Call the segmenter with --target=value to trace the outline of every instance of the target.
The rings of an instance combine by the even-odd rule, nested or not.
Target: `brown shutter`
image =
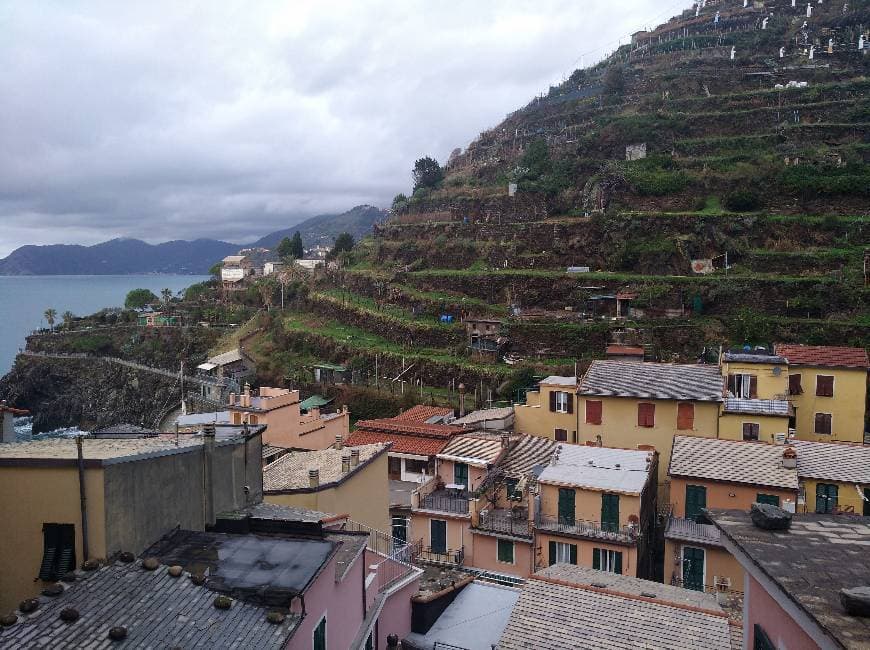
[[[694,405],[691,403],[685,402],[678,404],[677,427],[680,430],[692,430],[694,426]]]
[[[585,403],[586,407],[586,423],[591,424],[600,425],[602,422],[602,402],[600,401],[587,400]]]
[[[817,377],[816,396],[831,397],[833,396],[833,386],[834,380],[833,376],[818,375]]]
[[[815,413],[815,433],[820,434],[831,434],[832,422],[831,423],[832,418],[831,414],[819,413]]]
[[[655,406],[651,403],[638,403],[638,426],[645,427],[654,427],[654,412]]]
[[[556,391],[550,391],[549,396],[549,409],[552,413],[556,411]]]
[[[573,394],[569,392],[570,393],[566,393],[567,397],[567,413],[569,414],[573,414],[574,395]]]
[[[801,382],[801,374],[789,374],[789,395],[799,395],[803,393]]]
[[[750,375],[750,398],[754,399],[758,397],[757,392],[757,377],[754,375]]]

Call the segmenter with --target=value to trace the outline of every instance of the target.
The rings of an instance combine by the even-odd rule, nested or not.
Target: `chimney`
[[[319,469],[313,468],[308,470],[309,480],[309,488],[317,488],[319,485]]]
[[[203,437],[203,498],[204,521],[206,527],[214,526],[215,522],[214,481],[215,425],[212,423],[206,423],[203,427],[202,433]]]
[[[234,406],[236,405],[236,396],[235,392],[230,392],[229,395],[229,405]]]
[[[504,450],[508,449],[508,448],[510,444],[510,435],[508,434],[501,434],[500,438],[501,444],[501,449]]]
[[[344,449],[343,448],[343,438],[342,434],[337,434],[335,437],[335,449],[340,450]]]
[[[464,384],[461,382],[458,388],[459,396],[459,404],[460,402],[459,411],[459,416],[460,418],[465,416],[465,396],[466,388]]]
[[[782,457],[782,467],[786,469],[796,469],[797,453],[795,449],[791,446],[786,446],[783,452]]]
[[[348,455],[343,455],[341,459],[342,467],[342,474],[345,474],[349,473],[351,464],[351,457]]]
[[[353,448],[351,451],[350,462],[352,467],[355,467],[359,465],[360,453],[358,448]]]

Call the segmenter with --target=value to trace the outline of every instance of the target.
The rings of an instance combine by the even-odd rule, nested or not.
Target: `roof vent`
[[[308,470],[309,480],[309,487],[313,488],[317,488],[319,485],[319,469],[313,468]]]
[[[644,597],[651,598],[657,598],[657,596],[655,593],[647,592],[640,592],[640,595]]]
[[[357,448],[352,448],[350,458],[350,463],[351,467],[355,467],[359,465],[360,457],[360,450]]]
[[[341,470],[343,474],[349,473],[350,469],[351,459],[350,455],[343,455],[341,459],[341,465],[342,469]]]

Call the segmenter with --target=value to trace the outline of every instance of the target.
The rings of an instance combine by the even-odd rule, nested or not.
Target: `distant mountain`
[[[116,239],[91,246],[71,245],[24,246],[17,249],[4,259],[0,259],[0,275],[115,275],[151,273],[206,274],[211,266],[224,257],[238,251],[239,245],[216,240],[200,239],[192,241],[177,240],[154,245],[135,239]]]
[[[357,240],[369,234],[374,224],[386,219],[387,211],[368,205],[360,205],[342,214],[316,216],[302,222],[293,227],[271,233],[246,247],[275,248],[284,237],[292,237],[295,232],[300,232],[306,248],[319,244],[331,245],[336,237],[343,232],[348,232]]]

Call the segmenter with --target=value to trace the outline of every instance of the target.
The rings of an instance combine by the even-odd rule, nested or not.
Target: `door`
[[[818,483],[816,489],[816,507],[815,512],[823,514],[828,513],[832,513],[836,509],[838,501],[838,486],[833,484],[828,484]]]
[[[447,552],[446,535],[446,521],[440,520],[431,520],[431,524],[430,531],[431,535],[430,540],[430,546],[433,553],[443,554]]]
[[[454,483],[464,486],[467,491],[468,488],[468,465],[464,463],[454,463]]]
[[[687,485],[686,490],[685,514],[687,519],[697,520],[701,514],[701,510],[706,507],[706,488],[702,486]]]
[[[407,524],[408,520],[402,516],[392,516],[392,536],[397,542],[406,543],[407,541]]]
[[[568,526],[574,526],[575,522],[575,490],[570,488],[559,488],[558,513],[559,523]]]
[[[700,591],[704,591],[704,571],[705,553],[703,549],[692,547],[683,547],[683,584],[684,588]]]
[[[619,495],[613,494],[602,494],[601,523],[602,530],[609,532],[615,532],[619,530]]]

